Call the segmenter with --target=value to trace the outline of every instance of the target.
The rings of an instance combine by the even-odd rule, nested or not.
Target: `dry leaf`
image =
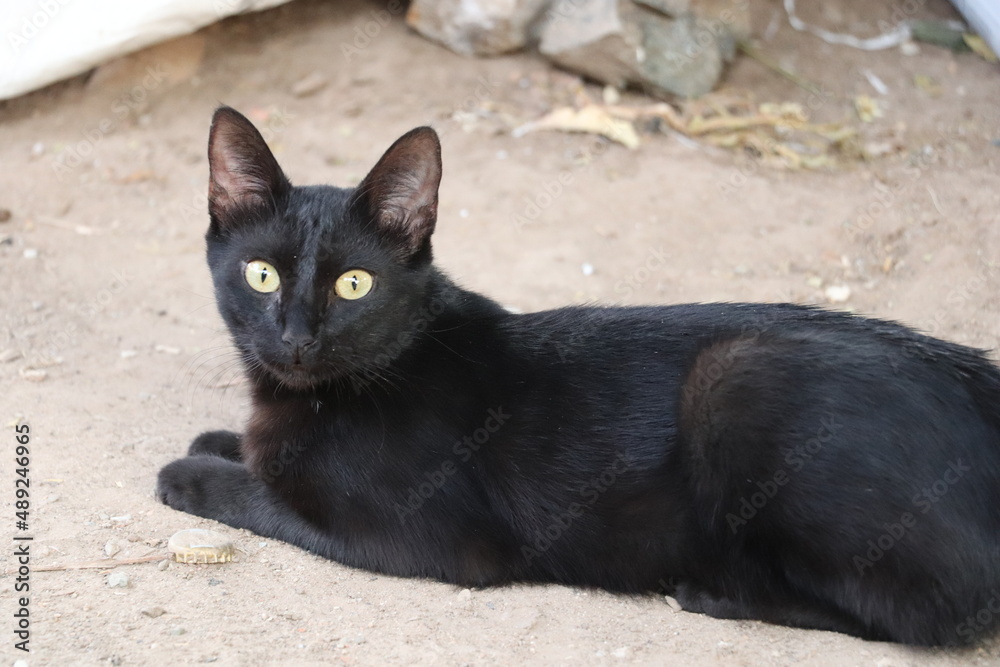
[[[573,132],[581,132],[602,135],[631,149],[636,148],[640,142],[634,127],[630,121],[615,117],[602,107],[595,105],[591,105],[578,109],[563,107],[554,110],[539,120],[525,124],[514,130],[514,137],[521,136],[527,133],[540,130],[557,130]]]
[[[993,51],[983,38],[977,35],[965,34],[962,39],[968,47],[975,53],[988,62],[995,64],[1000,62],[1000,58]]]
[[[929,76],[922,74],[916,74],[914,77],[914,82],[916,86],[933,97],[939,97],[942,93],[941,87]]]
[[[857,115],[862,122],[869,123],[875,119],[883,117],[883,110],[876,100],[865,94],[861,94],[854,98],[854,104]]]

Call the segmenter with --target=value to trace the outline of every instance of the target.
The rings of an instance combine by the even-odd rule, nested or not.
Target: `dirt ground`
[[[900,320],[951,340],[995,350],[1000,340],[1000,69],[975,56],[924,46],[909,56],[896,49],[873,53],[832,46],[788,28],[777,0],[754,0],[753,13],[761,50],[826,91],[813,117],[858,124],[865,140],[891,145],[887,156],[827,172],[763,168],[747,154],[694,143],[671,133],[644,134],[636,151],[591,136],[540,132],[514,138],[510,129],[585,95],[599,101],[602,92],[526,54],[483,60],[461,58],[409,32],[399,15],[380,25],[373,4],[302,1],[275,10],[225,21],[190,37],[0,106],[0,206],[12,215],[0,225],[0,383],[6,540],[14,536],[14,423],[31,426],[31,554],[31,655],[13,649],[14,547],[1,556],[2,660],[45,664],[529,664],[920,665],[1000,664],[1000,640],[961,652],[917,650],[842,636],[675,612],[660,598],[630,598],[551,585],[468,591],[437,583],[375,576],[314,557],[296,548],[222,526],[241,549],[236,563],[216,566],[146,563],[109,568],[45,571],[41,568],[162,554],[167,537],[181,528],[218,525],[170,510],[152,498],[156,473],[204,429],[239,428],[248,414],[244,388],[214,305],[204,255],[207,121],[220,101],[246,111],[260,126],[295,183],[355,184],[396,136],[417,125],[432,124],[442,135],[445,171],[435,249],[439,263],[462,283],[526,311],[584,302],[611,304],[757,300],[826,303],[833,295],[835,306]],[[752,92],[758,101],[808,101],[809,94],[747,57],[726,74],[726,89]],[[805,19],[864,34],[900,7],[852,0],[803,11]],[[861,93],[877,99],[884,116],[864,125],[856,120],[853,99]],[[954,16],[944,0],[917,3],[917,17]],[[871,69],[890,89],[883,97],[862,75]],[[110,573],[127,574],[127,588],[108,586]],[[623,104],[645,104],[640,95],[625,94]]]

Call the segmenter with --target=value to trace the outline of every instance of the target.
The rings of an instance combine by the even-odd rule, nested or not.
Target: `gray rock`
[[[107,576],[107,585],[112,588],[127,588],[129,585],[129,579],[127,575],[121,572],[113,572]]]
[[[550,0],[414,0],[410,6],[406,19],[409,26],[426,37],[462,55],[495,55],[518,50],[527,45],[530,39],[531,26]]]
[[[619,87],[634,85],[653,95],[695,97],[709,92],[717,82],[723,68],[725,37],[724,25],[719,20],[715,25],[688,12],[680,12],[673,19],[668,11],[675,3],[668,0],[642,0],[642,4],[632,0],[559,0],[550,7],[541,30],[540,51],[557,64],[602,82]]]

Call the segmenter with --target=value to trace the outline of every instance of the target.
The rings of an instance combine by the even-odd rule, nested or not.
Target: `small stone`
[[[26,368],[22,368],[19,372],[20,377],[28,381],[35,382],[43,382],[47,377],[47,373],[44,369]]]
[[[612,653],[612,655],[617,658],[623,659],[629,657],[632,651],[627,647],[621,647],[616,649]]]
[[[593,275],[594,271],[594,266],[589,263],[582,263],[581,270],[584,276],[588,276]]]
[[[162,572],[168,569],[170,565],[170,561],[168,560],[163,560],[163,561],[158,562],[157,569]]]
[[[0,208],[0,223],[5,223],[11,220],[12,216],[12,212],[6,208]]]
[[[419,33],[462,55],[496,55],[521,49],[529,42],[532,22],[548,3],[546,0],[437,0],[415,0],[410,4],[406,18],[407,24]]]
[[[136,350],[130,349],[120,350],[120,356],[122,359],[126,359],[134,357],[138,354]]]
[[[718,655],[728,655],[734,653],[735,647],[732,643],[724,641],[719,641],[715,648],[715,653]]]
[[[304,77],[292,85],[291,92],[297,97],[306,97],[316,93],[328,85],[328,79],[319,73],[314,71]]]
[[[459,592],[457,596],[459,601],[471,601],[472,597],[472,593],[471,589],[466,588]]]
[[[174,636],[179,636],[187,633],[183,627],[175,626],[169,629],[168,634]]]
[[[18,359],[22,356],[20,351],[13,348],[8,348],[0,352],[0,363],[8,363],[14,361]]]
[[[34,259],[38,257],[38,250],[34,248],[26,248],[23,252],[23,257],[26,259]]]
[[[152,618],[157,618],[161,616],[167,612],[163,607],[156,606],[154,607],[142,610],[141,613],[146,616]]]
[[[109,558],[113,557],[122,550],[115,540],[109,540],[104,546],[104,551],[105,555]]]
[[[132,520],[131,514],[125,514],[120,516],[114,516],[110,517],[110,521],[118,523],[126,523]]]
[[[107,585],[112,588],[127,588],[129,585],[129,579],[126,574],[119,572],[113,572],[107,576]]]
[[[665,601],[672,611],[677,612],[682,611],[682,606],[676,598],[669,596],[665,596]]]
[[[832,303],[842,303],[847,301],[851,295],[851,290],[849,286],[843,285],[830,285],[825,289],[824,293],[828,301]]]
[[[183,351],[179,347],[157,344],[154,349],[158,352],[174,355],[179,355]]]

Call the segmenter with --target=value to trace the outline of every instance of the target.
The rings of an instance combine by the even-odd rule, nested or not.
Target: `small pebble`
[[[457,596],[460,601],[470,601],[472,598],[472,594],[471,589],[466,588],[459,592]]]
[[[0,223],[8,222],[12,218],[12,214],[10,210],[6,208],[0,208]]]
[[[163,560],[163,561],[158,562],[157,569],[162,572],[168,569],[170,565],[170,561],[168,560]]]
[[[129,585],[129,579],[126,574],[119,572],[112,572],[107,579],[107,585],[112,588],[127,588]]]
[[[157,344],[154,349],[158,352],[174,355],[177,355],[181,353],[181,348],[176,347],[172,346]]]
[[[8,348],[0,352],[0,363],[8,363],[18,359],[22,356],[20,351],[12,348]]]
[[[119,523],[124,523],[128,522],[132,520],[131,514],[126,514],[119,516],[114,516],[110,517],[111,521]]]
[[[163,607],[156,606],[151,608],[142,610],[141,613],[146,616],[152,618],[157,618],[161,616],[167,612]]]
[[[114,556],[121,551],[121,547],[113,540],[109,540],[104,546],[104,552],[107,557],[110,558]]]
[[[170,629],[167,633],[173,636],[179,636],[187,633],[183,627],[175,626]]]
[[[136,350],[129,349],[125,350],[120,350],[120,358],[126,359],[134,357],[138,354]]]
[[[682,606],[674,597],[670,596],[665,596],[665,600],[667,604],[673,612],[678,612],[682,611]]]
[[[582,272],[584,276],[591,276],[594,272],[594,266],[589,263],[583,263],[581,267]]]
[[[23,257],[26,259],[34,259],[38,257],[38,250],[34,248],[26,248],[23,252]]]
[[[832,303],[842,303],[847,301],[851,295],[851,290],[849,286],[843,285],[830,285],[825,290],[825,295],[828,301]]]
[[[26,368],[20,369],[19,374],[23,379],[34,382],[43,382],[47,377],[47,371],[42,369]]]
[[[292,85],[291,92],[297,97],[305,97],[315,93],[327,86],[328,80],[318,72],[312,72]]]

